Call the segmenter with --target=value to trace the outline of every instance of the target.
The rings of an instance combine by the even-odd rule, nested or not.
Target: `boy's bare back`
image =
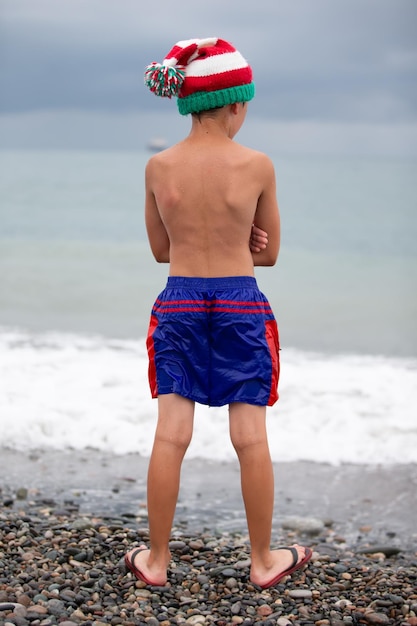
[[[254,262],[258,265],[271,265],[275,263],[279,247],[279,216],[276,198],[274,168],[269,158],[263,154],[235,143],[232,138],[243,122],[245,112],[241,104],[228,107],[208,116],[194,119],[190,135],[183,141],[151,158],[146,169],[146,223],[152,251],[159,262],[170,262],[170,275],[203,277],[253,275]],[[253,222],[269,234],[268,248],[253,255],[248,245]]]

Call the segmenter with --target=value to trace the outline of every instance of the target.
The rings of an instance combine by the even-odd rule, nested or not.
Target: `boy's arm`
[[[255,266],[271,266],[275,264],[278,256],[280,245],[280,218],[276,194],[276,184],[274,167],[271,160],[263,154],[261,166],[264,178],[264,185],[263,190],[258,200],[257,208],[255,214],[254,221],[258,229],[267,233],[267,245],[258,251],[254,250],[251,244],[252,257]]]
[[[162,263],[169,263],[170,259],[170,243],[168,235],[159,213],[154,194],[152,190],[152,165],[149,161],[145,171],[145,222],[149,241],[152,252],[157,262]]]

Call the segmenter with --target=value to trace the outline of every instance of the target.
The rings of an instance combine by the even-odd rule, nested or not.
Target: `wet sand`
[[[311,521],[318,520],[327,525],[349,546],[356,546],[377,544],[400,546],[402,550],[412,553],[417,550],[417,465],[374,466],[343,465],[335,467],[330,465],[305,462],[275,464],[275,498],[274,532],[279,535],[281,529],[298,518]],[[59,452],[55,451],[39,451],[26,453],[0,448],[0,500],[9,507],[23,509],[33,502],[54,501],[55,506],[75,506],[80,514],[125,516],[134,525],[142,520],[146,526],[146,476],[148,459],[133,454],[117,456],[93,450]],[[246,525],[240,491],[238,462],[220,463],[204,460],[184,459],[181,488],[175,521],[175,525],[190,532],[206,530],[246,532]]]

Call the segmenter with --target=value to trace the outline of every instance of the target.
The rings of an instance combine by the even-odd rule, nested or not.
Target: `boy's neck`
[[[227,139],[231,139],[227,126],[219,123],[212,120],[209,123],[207,120],[203,123],[200,124],[198,120],[193,120],[192,127],[189,134],[189,139],[199,139],[208,137],[221,139],[222,138]]]
[[[210,112],[206,112],[200,115],[192,115],[192,126],[190,131],[189,138],[194,139],[209,138],[223,139],[221,138],[228,140],[233,139],[234,134],[233,124],[234,118],[229,105],[213,112],[211,115]]]

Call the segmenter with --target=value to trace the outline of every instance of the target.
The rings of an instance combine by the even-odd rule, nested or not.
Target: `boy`
[[[136,577],[151,585],[165,585],[170,560],[169,541],[179,488],[181,464],[192,436],[195,401],[215,407],[229,404],[230,435],[240,463],[242,488],[251,545],[250,581],[264,588],[272,586],[311,559],[311,550],[297,545],[270,551],[274,490],[273,472],[266,432],[266,406],[274,404],[278,398],[279,346],[277,325],[267,299],[258,289],[254,275],[254,265],[273,266],[277,259],[280,241],[280,224],[273,164],[266,155],[235,143],[233,139],[245,120],[248,103],[254,96],[251,67],[231,44],[219,38],[179,41],[161,64],[154,63],[146,69],[145,82],[159,96],[176,96],[180,113],[192,115],[192,127],[189,135],[181,142],[151,158],[146,169],[146,197],[145,218],[150,245],[156,261],[169,263],[168,284],[153,306],[147,342],[150,361],[149,376],[152,395],[158,398],[158,421],[148,474],[148,509],[151,549],[140,548],[130,551],[125,558],[126,564]]]

